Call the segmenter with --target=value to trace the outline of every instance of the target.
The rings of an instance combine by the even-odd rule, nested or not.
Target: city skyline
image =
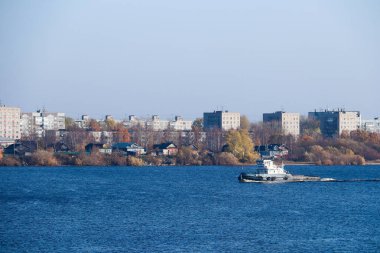
[[[131,114],[146,116],[156,114],[163,118],[172,118],[177,114],[189,119],[201,117],[203,112],[218,110],[235,111],[247,116],[251,121],[262,121],[262,113],[280,111],[299,112],[302,116],[313,110],[342,108],[361,111],[363,118],[379,117],[380,102],[378,98],[380,78],[378,71],[380,64],[379,3],[375,1],[307,1],[274,2],[244,1],[233,3],[226,1],[197,1],[189,3],[181,3],[174,1],[147,2],[115,1],[110,2],[94,1],[47,1],[1,1],[0,6],[0,30],[3,38],[0,42],[0,100],[4,105],[21,107],[22,111],[29,112],[45,107],[49,111],[62,111],[74,119],[85,113],[95,118],[101,118],[108,113],[117,118],[123,118]]]
[[[48,110],[44,107],[31,111],[25,111],[17,105],[16,106],[1,104],[0,102],[0,108],[19,108],[21,114],[45,112],[48,114],[55,113],[61,113],[65,114],[65,117],[71,118],[75,120],[79,120],[83,117],[102,121],[111,118],[118,121],[128,121],[130,117],[140,120],[150,120],[157,119],[166,121],[175,120],[179,117],[180,119],[189,120],[195,120],[201,118],[203,118],[205,113],[226,112],[234,113],[238,113],[239,115],[247,117],[251,123],[262,122],[265,114],[284,113],[297,113],[300,117],[309,118],[310,113],[317,112],[341,112],[339,111],[348,112],[358,112],[362,120],[370,120],[375,119],[380,117],[376,116],[371,118],[367,118],[362,116],[362,112],[359,110],[347,110],[344,108],[322,108],[310,110],[305,114],[303,114],[298,111],[288,111],[280,110],[269,112],[255,112],[261,115],[256,119],[251,119],[247,114],[243,114],[237,111],[225,110],[217,109],[203,112],[195,117],[184,117],[183,114],[172,114],[165,115],[154,113],[142,115],[131,113],[124,113],[123,117],[118,117],[111,113],[107,113],[100,116],[99,117],[85,113],[76,113],[75,116],[67,114],[65,111],[54,111]]]

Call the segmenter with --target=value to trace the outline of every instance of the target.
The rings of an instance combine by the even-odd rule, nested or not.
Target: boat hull
[[[324,180],[319,177],[308,176],[298,175],[283,174],[281,175],[261,175],[245,173],[241,173],[238,178],[239,181],[243,183],[277,183],[298,182],[304,182],[319,181]]]

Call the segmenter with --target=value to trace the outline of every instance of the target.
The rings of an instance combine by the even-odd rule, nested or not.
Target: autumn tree
[[[192,125],[191,136],[192,141],[191,141],[187,144],[192,144],[198,147],[200,147],[202,142],[203,121],[203,119],[202,118],[198,118],[196,119],[195,119]]]
[[[71,129],[76,127],[76,125],[74,119],[73,119],[69,117],[65,117],[65,129],[70,131]]]
[[[94,119],[91,119],[89,122],[89,130],[92,131],[101,131],[102,129],[101,125]]]
[[[320,122],[314,119],[312,119],[302,116],[300,119],[300,131],[301,135],[306,135],[313,136],[320,135],[321,133],[320,126]]]
[[[198,165],[200,164],[199,157],[198,153],[194,150],[193,150],[189,147],[183,147],[179,149],[176,159],[177,160],[177,164],[186,165]]]
[[[69,131],[64,135],[63,139],[64,143],[68,146],[70,150],[76,151],[80,151],[84,150],[85,146],[90,140],[91,139],[89,135],[85,130],[78,128],[78,129],[70,131]]]
[[[261,122],[256,124],[252,124],[253,140],[253,141],[259,145],[264,145],[270,143],[270,142],[273,137],[278,138],[276,136],[284,135],[283,134],[281,127],[279,127],[278,122],[274,121],[276,122]]]
[[[44,166],[54,166],[58,165],[58,161],[57,160],[54,156],[52,152],[47,151],[43,150],[38,150],[31,155],[30,160],[30,164]]]
[[[253,152],[253,149],[254,145],[251,139],[247,130],[242,129],[240,130],[230,130],[227,135],[226,138],[226,143],[228,147],[228,151],[230,152],[241,161],[243,162],[250,161],[248,162],[253,162],[256,157]]]
[[[242,115],[240,118],[240,128],[242,129],[249,130],[250,126],[250,123],[247,117],[248,116]]]
[[[224,143],[225,143],[224,134],[222,130],[217,128],[207,129],[206,136],[207,148],[212,151],[215,152],[220,152],[221,149]]]
[[[114,142],[130,142],[131,140],[131,136],[127,128],[121,123],[116,123],[114,127],[115,132],[113,138],[114,136]]]
[[[221,165],[237,165],[239,164],[239,160],[231,153],[227,152],[222,152],[218,154],[216,158],[216,164]]]
[[[106,130],[109,131],[115,131],[116,129],[117,124],[115,120],[111,119],[107,119],[105,122]]]
[[[201,118],[196,118],[193,122],[192,127],[198,128],[201,129],[203,128],[203,119]]]

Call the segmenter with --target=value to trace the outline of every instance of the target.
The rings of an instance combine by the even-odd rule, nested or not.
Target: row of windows
[[[239,124],[239,122],[235,121],[223,121],[223,124]]]

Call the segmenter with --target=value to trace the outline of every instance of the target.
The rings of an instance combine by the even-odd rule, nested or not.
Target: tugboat
[[[337,181],[332,178],[323,178],[312,176],[297,175],[293,175],[286,171],[283,164],[279,165],[275,165],[272,160],[264,159],[260,159],[256,161],[257,165],[256,173],[241,173],[238,178],[240,182],[245,183],[263,183],[286,182],[299,182],[322,181]]]
[[[239,181],[242,182],[266,182],[281,181],[285,181],[291,179],[292,179],[293,176],[288,172],[284,169],[284,165],[283,164],[279,165],[273,164],[275,163],[271,160],[266,160],[260,159],[256,161],[257,165],[257,169],[255,174],[249,173],[241,173],[239,176]]]

